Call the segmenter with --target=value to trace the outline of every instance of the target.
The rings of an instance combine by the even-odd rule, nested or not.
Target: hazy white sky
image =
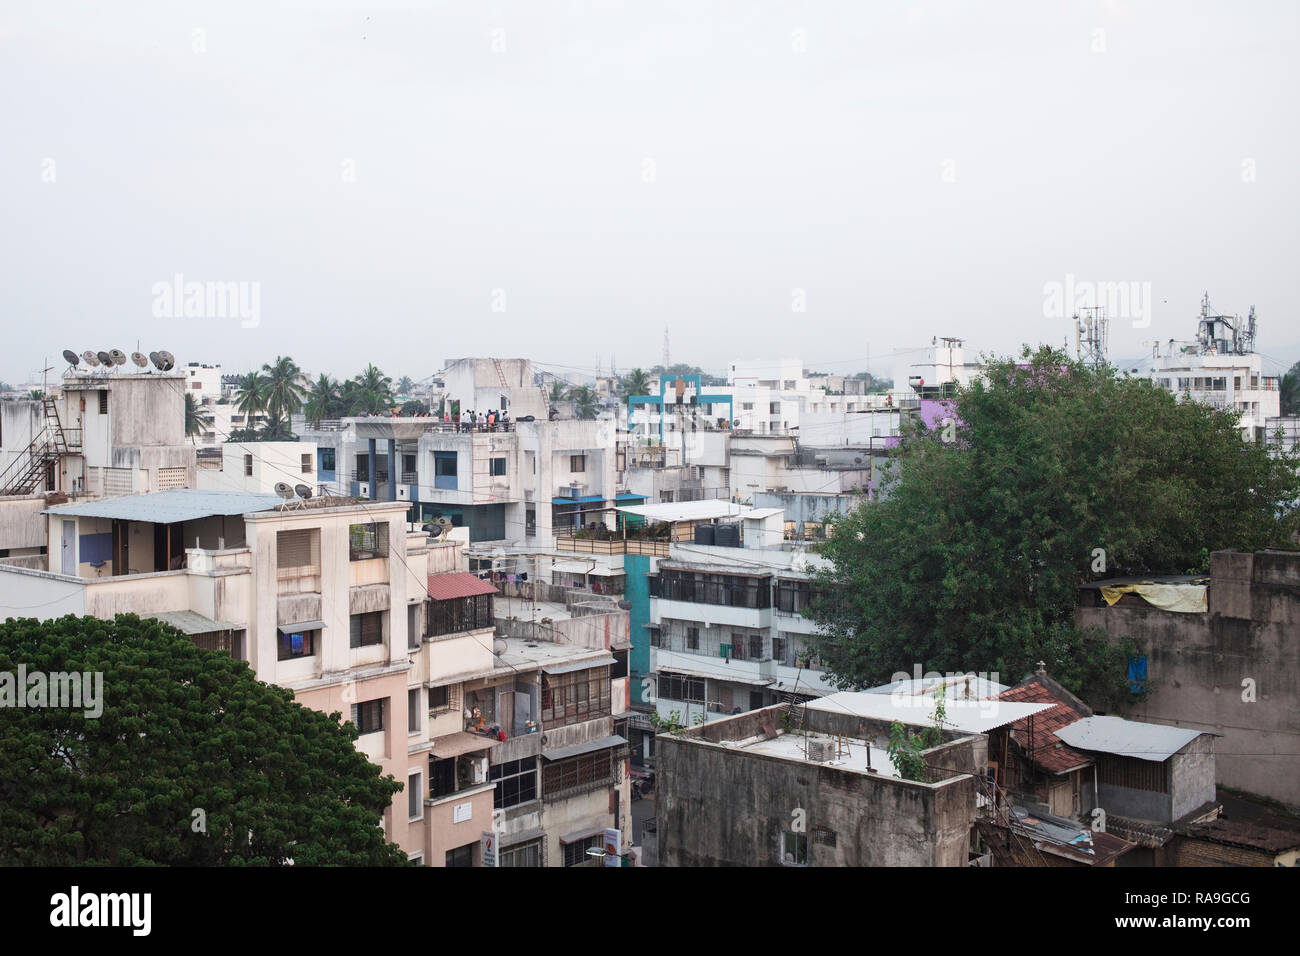
[[[0,308],[6,333],[0,378],[22,382],[64,349],[170,349],[180,361],[220,362],[234,372],[287,353],[309,369],[347,376],[371,360],[392,375],[429,376],[453,356],[527,356],[563,372],[658,363],[667,325],[674,359],[720,370],[731,358],[796,356],[819,370],[893,372],[891,353],[953,334],[979,351],[1072,337],[1072,323],[1044,314],[1045,283],[1149,282],[1154,305],[1149,328],[1114,322],[1111,355],[1140,355],[1146,340],[1191,337],[1203,290],[1221,312],[1259,311],[1261,352],[1288,357],[1300,339],[1295,317],[1298,197],[1297,4],[1289,2],[656,2],[425,0],[421,2],[5,2],[0,8]],[[232,316],[158,316],[154,285],[185,281],[258,283],[257,327]]]

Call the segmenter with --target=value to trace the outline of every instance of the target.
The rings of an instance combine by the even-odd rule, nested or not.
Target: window
[[[699,650],[699,627],[687,627],[686,646],[687,650],[695,651]]]
[[[203,387],[202,381],[196,381],[191,384],[191,390],[201,391]]]
[[[303,569],[313,569],[319,565],[319,537],[317,529],[305,529],[301,530],[281,531],[277,532],[277,570]]]
[[[253,476],[253,454],[244,454],[244,472],[245,476]]]
[[[791,866],[807,866],[807,838],[806,834],[789,831],[783,831],[781,845],[781,864]]]
[[[323,448],[318,450],[319,456],[319,467],[321,471],[333,472],[335,469],[335,449],[331,448]]]
[[[538,867],[542,865],[541,858],[542,840],[539,838],[534,840],[514,845],[500,850],[497,864],[501,867]]]
[[[349,526],[350,561],[387,557],[389,553],[389,525],[385,522],[380,523],[356,524]]]
[[[570,472],[585,472],[585,455],[570,455]]]
[[[492,594],[485,594],[470,597],[445,600],[430,601],[426,617],[427,633],[429,637],[493,626]]]
[[[99,414],[104,415],[108,414],[108,398],[109,394],[107,390],[100,390],[98,393],[98,398]]]
[[[490,767],[489,780],[497,784],[494,794],[494,808],[499,809],[511,807],[537,799],[537,757],[528,757]]]
[[[779,414],[781,410],[780,402],[770,402],[770,414]]]
[[[568,867],[587,862],[588,858],[586,851],[592,848],[603,847],[603,834],[598,834],[576,842],[563,845],[564,855],[564,866]]]
[[[490,461],[490,472],[491,476],[505,476],[507,460],[505,457],[493,457]]]
[[[313,468],[312,457],[310,453],[301,454],[301,472],[304,474],[312,474]]]
[[[541,720],[544,725],[560,726],[610,715],[611,711],[611,683],[607,667],[598,667],[559,675],[542,675],[542,707]]]
[[[381,644],[383,640],[383,612],[369,612],[350,616],[350,648],[357,648]]]
[[[446,685],[439,687],[434,687],[429,689],[429,710],[432,712],[450,709],[450,698],[449,689]]]
[[[657,693],[659,697],[674,700],[703,703],[705,699],[705,680],[672,673],[660,673],[657,678]]]
[[[410,688],[408,692],[408,731],[413,734],[418,734],[422,728],[420,701],[421,695],[420,688]]]
[[[419,770],[408,775],[407,789],[408,795],[408,820],[413,821],[422,819],[423,815],[422,774]]]
[[[436,477],[457,477],[457,459],[455,453],[439,453],[435,452],[435,470],[434,472]]]
[[[450,868],[453,867],[464,868],[473,866],[473,850],[477,844],[471,843],[446,852],[445,861],[445,866]]]
[[[604,788],[613,782],[613,767],[610,750],[607,749],[559,761],[546,762],[543,768],[543,797],[554,798],[563,794]]]
[[[730,657],[735,660],[742,661],[749,659],[745,649],[747,649],[745,636],[741,634],[731,634],[731,652]]]
[[[277,659],[282,661],[315,655],[319,637],[319,631],[315,630],[295,632],[281,632],[278,636]]]
[[[742,403],[742,410],[748,411],[752,411],[755,403],[749,402],[747,403]]]
[[[629,650],[614,650],[610,652],[615,659],[616,663],[611,666],[610,675],[611,680],[623,678],[627,677],[629,672],[628,666],[629,662]]]
[[[408,649],[415,650],[419,648],[421,644],[421,636],[418,618],[419,604],[408,605],[407,619],[408,641]]]
[[[748,655],[747,659],[755,661],[760,661],[764,659],[763,637],[760,635],[750,635],[748,639]]]
[[[789,642],[787,638],[775,637],[772,640],[772,658],[777,662],[788,665],[790,660],[789,653]]]
[[[662,568],[657,576],[649,578],[651,597],[691,602],[763,609],[771,606],[771,587],[768,578],[715,574]]]
[[[378,699],[369,701],[353,704],[351,718],[361,735],[383,731],[384,724],[385,699]]]

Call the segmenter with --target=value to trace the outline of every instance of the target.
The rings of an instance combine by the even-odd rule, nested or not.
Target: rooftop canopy
[[[284,503],[278,495],[269,494],[191,489],[174,489],[163,491],[51,507],[44,512],[49,514],[168,524],[218,516],[239,515],[273,509]]]
[[[695,501],[641,505],[619,506],[617,510],[628,514],[639,515],[652,522],[701,521],[709,521],[720,518],[748,515],[750,508],[727,500],[713,499],[706,499]]]
[[[878,720],[894,721],[915,726],[933,725],[934,697],[845,691],[807,702],[805,708],[832,713],[847,714]],[[984,733],[1052,708],[1056,704],[1016,703],[993,699],[980,700],[945,700],[944,728],[966,733]]]

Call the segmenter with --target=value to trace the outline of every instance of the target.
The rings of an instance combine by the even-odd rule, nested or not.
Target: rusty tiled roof
[[[1092,758],[1064,744],[1056,735],[1056,731],[1086,716],[1062,700],[1038,679],[1031,679],[1000,694],[997,699],[1012,702],[1035,703],[1057,703],[1056,707],[1015,723],[1011,727],[1012,737],[1026,754],[1030,753],[1032,744],[1032,763],[1039,769],[1052,774],[1064,772],[1092,762]],[[1033,732],[1032,742],[1028,736],[1031,723]]]
[[[447,600],[498,593],[496,588],[473,573],[467,572],[440,573],[428,577],[428,593],[432,600]]]

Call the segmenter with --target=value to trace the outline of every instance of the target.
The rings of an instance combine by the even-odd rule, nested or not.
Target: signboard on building
[[[472,802],[463,802],[465,803],[456,804],[453,809],[453,823],[457,823],[466,822],[472,819]]]
[[[620,853],[621,843],[621,830],[607,827],[604,832],[605,866],[610,867],[617,867],[621,865]]]
[[[487,867],[497,867],[497,855],[495,835],[492,831],[483,831],[481,835],[481,856],[482,866]]]

